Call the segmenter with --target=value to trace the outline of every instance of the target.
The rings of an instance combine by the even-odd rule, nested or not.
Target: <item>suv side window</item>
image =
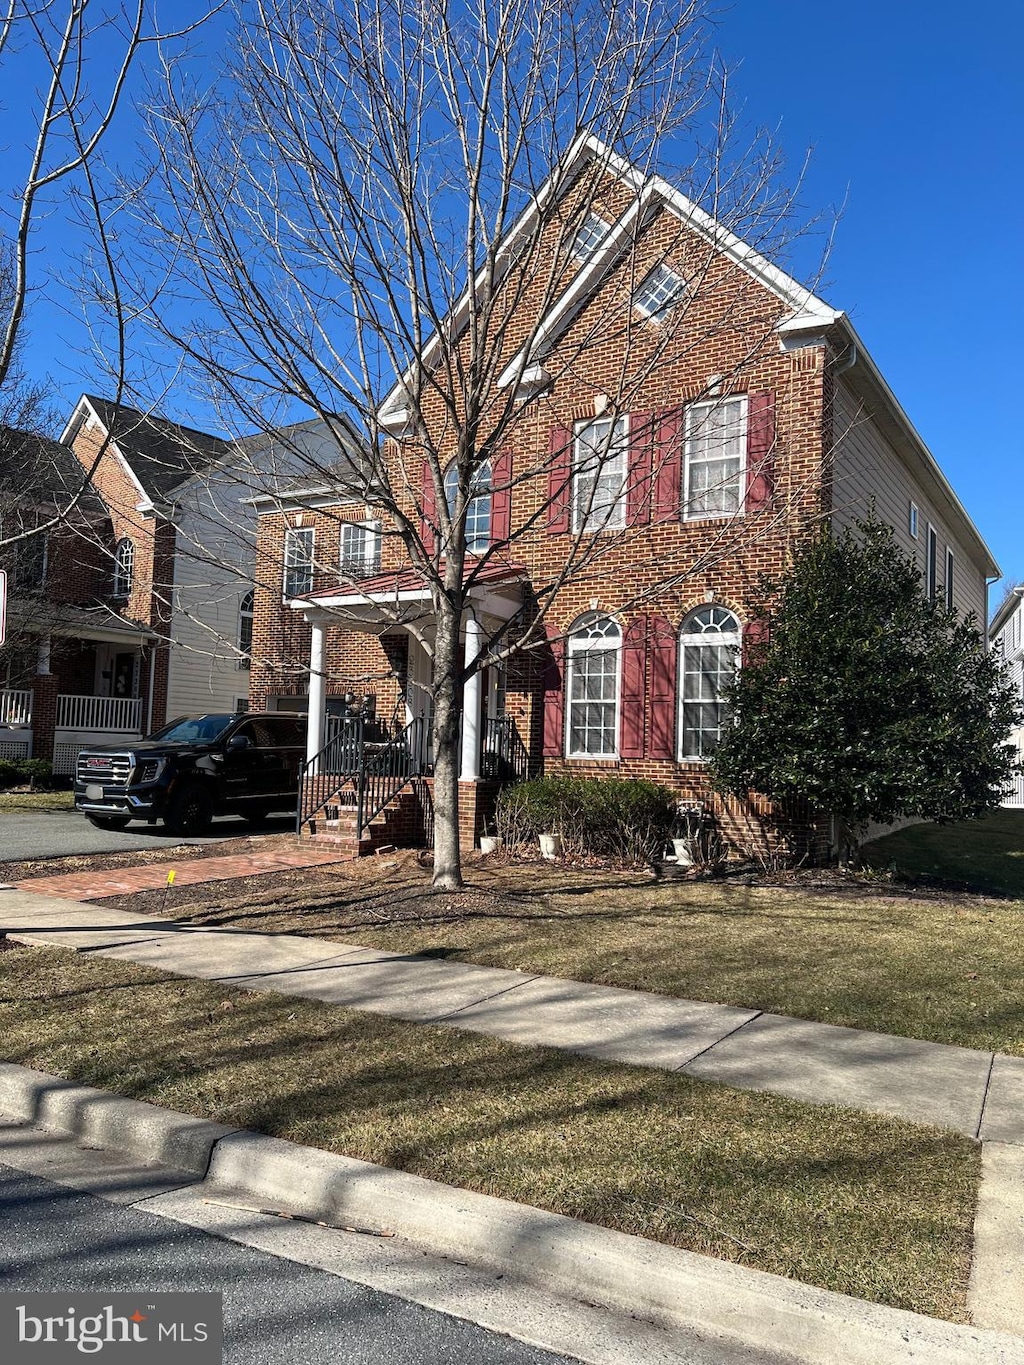
[[[302,747],[305,742],[305,729],[303,720],[292,715],[275,715],[264,718],[272,737],[269,742],[279,747]]]
[[[232,732],[232,739],[242,736],[248,740],[250,745],[256,745],[259,741],[254,726],[252,722],[247,722]]]

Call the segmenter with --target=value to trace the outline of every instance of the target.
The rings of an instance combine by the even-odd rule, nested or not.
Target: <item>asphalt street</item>
[[[200,1290],[224,1293],[225,1365],[444,1365],[571,1365],[569,1360],[359,1284],[234,1243],[130,1207],[116,1205],[0,1164],[0,1291],[141,1291]]]
[[[216,817],[208,834],[200,838],[184,839],[168,835],[161,825],[150,826],[144,823],[132,823],[123,831],[102,830],[94,826],[81,814],[73,811],[44,811],[0,812],[0,862],[92,853],[106,853],[180,846],[184,844],[204,844],[233,837],[286,832],[295,829],[294,815],[271,819],[257,829],[235,816]]]

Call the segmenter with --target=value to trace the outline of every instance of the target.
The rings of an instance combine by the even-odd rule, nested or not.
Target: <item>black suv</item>
[[[146,739],[126,745],[90,748],[79,751],[75,775],[75,806],[100,828],[122,829],[134,818],[154,823],[160,818],[173,834],[192,836],[205,830],[215,814],[236,813],[253,823],[263,822],[272,811],[295,811],[305,748],[305,717],[288,714],[246,714],[205,714],[179,718]]]

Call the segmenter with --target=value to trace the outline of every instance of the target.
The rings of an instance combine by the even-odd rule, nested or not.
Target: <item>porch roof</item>
[[[382,626],[402,624],[431,617],[433,612],[430,590],[418,570],[408,568],[379,574],[360,581],[358,587],[322,589],[291,600],[289,605],[313,621],[344,623],[355,629],[378,629]],[[509,619],[522,606],[523,586],[530,578],[526,566],[495,560],[477,570],[467,596],[483,615],[502,621]],[[444,561],[439,568],[444,572]]]
[[[100,642],[121,643],[140,646],[146,643],[154,634],[149,628],[102,607],[88,608],[61,605],[43,600],[22,599],[13,600],[10,606],[11,627],[36,636],[47,635]]]

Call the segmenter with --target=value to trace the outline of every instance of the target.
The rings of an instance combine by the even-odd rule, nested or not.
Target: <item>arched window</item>
[[[622,636],[620,628],[612,618],[595,613],[587,613],[575,622],[567,638],[565,698],[568,757],[618,757],[620,671]]]
[[[707,605],[693,611],[684,620],[681,631],[680,664],[680,759],[705,759],[713,753],[721,737],[724,709],[720,696],[722,689],[733,677],[739,664],[741,627],[734,614],[722,607]]]
[[[473,474],[470,489],[470,496],[465,515],[465,539],[467,552],[474,555],[483,554],[491,543],[492,497],[492,477],[490,461],[484,461]],[[445,489],[449,515],[454,515],[459,479],[457,466],[452,464],[445,473]]]
[[[132,587],[134,559],[134,545],[130,538],[123,538],[118,541],[115,549],[114,562],[113,593],[114,597],[129,597]]]
[[[253,630],[254,600],[254,590],[250,589],[242,598],[239,605],[238,640],[238,646],[240,653],[238,664],[239,669],[249,669],[251,665],[251,650]]]

